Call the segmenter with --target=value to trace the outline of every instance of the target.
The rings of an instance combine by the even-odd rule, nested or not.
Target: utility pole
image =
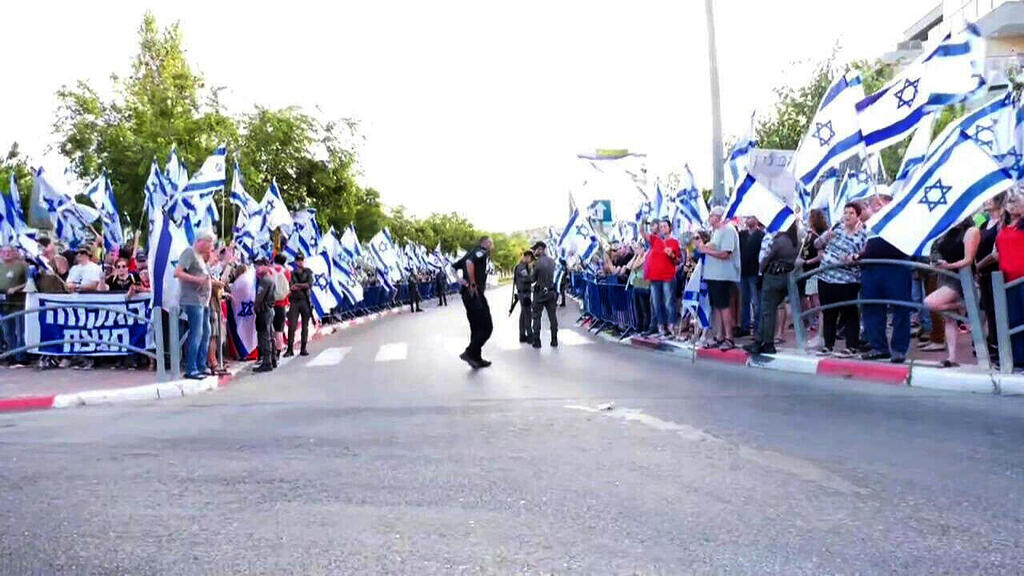
[[[714,17],[712,0],[705,0],[707,27],[711,99],[713,129],[712,140],[713,170],[713,185],[712,204],[724,204],[727,200],[724,188],[724,157],[720,102],[720,97]]]

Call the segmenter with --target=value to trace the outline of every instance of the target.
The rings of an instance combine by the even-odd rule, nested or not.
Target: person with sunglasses
[[[105,280],[110,293],[127,293],[130,295],[139,282],[135,275],[129,269],[129,263],[127,259],[123,258],[118,258],[115,262],[112,270]]]

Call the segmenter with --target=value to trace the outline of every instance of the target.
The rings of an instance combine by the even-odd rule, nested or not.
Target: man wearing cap
[[[531,345],[535,348],[540,348],[541,316],[542,311],[546,310],[551,334],[550,346],[558,347],[557,334],[558,328],[556,307],[557,303],[557,287],[553,284],[557,266],[554,260],[546,255],[546,244],[538,241],[532,248],[537,260],[533,266],[532,278],[533,286],[532,321],[531,334],[533,341]]]
[[[284,356],[289,357],[294,355],[293,351],[295,335],[296,323],[300,317],[302,322],[301,331],[300,356],[308,356],[307,346],[308,336],[308,327],[312,316],[310,292],[313,281],[312,271],[304,267],[304,255],[300,253],[295,257],[294,268],[291,274],[289,298],[287,348]]]
[[[734,320],[731,307],[733,293],[741,277],[741,258],[738,231],[724,219],[724,207],[718,206],[711,210],[709,218],[713,233],[709,243],[698,242],[697,249],[706,255],[703,267],[703,275],[707,283],[710,303],[714,319],[713,325],[716,331],[715,341],[707,343],[707,347],[717,347],[724,350],[735,348],[733,337]]]
[[[523,253],[520,261],[515,267],[513,272],[515,288],[520,307],[519,328],[519,343],[532,343],[533,339],[531,330],[532,314],[532,272],[531,265],[535,254],[528,250]]]

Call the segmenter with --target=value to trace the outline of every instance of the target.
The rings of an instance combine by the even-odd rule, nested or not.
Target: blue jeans
[[[207,371],[206,367],[210,340],[210,310],[207,305],[181,305],[187,317],[188,333],[184,348],[185,352],[185,375],[192,375]]]
[[[760,297],[757,285],[758,276],[746,276],[741,278],[740,284],[741,310],[741,328],[756,332],[759,326],[759,318]]]
[[[24,316],[20,316],[12,319],[4,318],[0,324],[0,328],[2,328],[2,334],[3,340],[6,344],[6,351],[17,349],[25,345],[24,334]],[[24,351],[5,358],[9,361],[16,362],[24,361],[27,357]]]
[[[910,308],[903,306],[892,306],[892,330],[891,339],[887,338],[886,330],[887,322],[887,305],[863,304],[862,311],[864,329],[867,341],[873,352],[888,352],[896,357],[905,358],[910,345]],[[865,299],[883,299],[910,302],[912,294],[912,273],[910,269],[892,266],[865,266],[862,271],[861,297]]]
[[[651,315],[652,319],[656,318],[658,327],[676,324],[675,320],[673,296],[674,296],[674,281],[651,281],[651,290],[653,302]]]
[[[911,290],[911,300],[918,304],[922,304],[924,297],[924,283],[922,279],[914,277]],[[931,321],[931,315],[925,310],[918,309],[917,315],[923,332],[930,332],[932,328]]]

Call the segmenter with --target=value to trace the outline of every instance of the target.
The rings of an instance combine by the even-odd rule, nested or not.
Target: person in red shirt
[[[675,272],[681,257],[681,248],[679,242],[671,236],[672,228],[671,221],[666,218],[658,222],[657,233],[650,234],[648,238],[649,246],[649,257],[647,265],[647,275],[651,283],[652,301],[652,316],[657,318],[658,327],[662,336],[668,338],[674,333],[676,318],[673,303]]]
[[[995,253],[998,259],[999,267],[1007,283],[1024,276],[1024,217],[1024,192],[1015,189],[1007,197],[1005,207],[1004,224],[996,236]],[[1009,326],[1012,329],[1024,323],[1024,285],[1009,289],[1006,294]],[[1024,366],[1024,332],[1011,336],[1014,366]]]

